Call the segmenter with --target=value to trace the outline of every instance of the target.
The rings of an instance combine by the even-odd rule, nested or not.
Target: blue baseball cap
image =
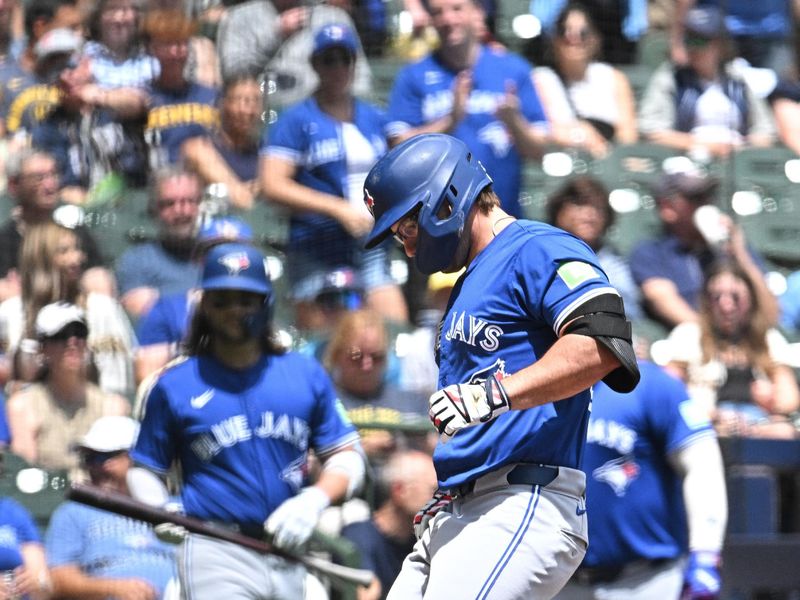
[[[209,245],[218,242],[230,242],[234,241],[245,242],[253,242],[253,232],[251,227],[241,219],[234,217],[217,217],[209,220],[203,223],[197,236],[197,243],[205,245]]]
[[[323,27],[315,34],[312,56],[334,47],[341,47],[349,51],[350,53],[355,54],[359,45],[356,35],[352,28],[345,24],[340,23],[336,24],[330,24]]]
[[[686,14],[684,20],[684,26],[687,33],[693,34],[701,38],[713,39],[721,37],[726,33],[724,15],[717,7],[711,6],[698,6],[690,9]]]
[[[238,243],[223,243],[212,248],[205,257],[200,286],[204,290],[238,290],[252,292],[272,296],[272,287],[267,269],[265,258],[259,250],[250,245]]]

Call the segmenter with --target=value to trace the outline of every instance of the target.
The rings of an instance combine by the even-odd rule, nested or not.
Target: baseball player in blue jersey
[[[331,382],[320,365],[308,358],[281,349],[273,340],[270,323],[273,292],[261,252],[250,246],[228,242],[215,247],[206,256],[200,284],[203,294],[190,325],[186,357],[179,357],[166,367],[147,392],[142,405],[141,430],[132,455],[139,465],[163,476],[174,462],[179,464],[182,481],[181,500],[187,515],[222,524],[259,539],[267,533],[279,548],[298,549],[309,538],[323,508],[353,492],[363,479],[364,465],[356,431],[342,415]],[[181,582],[186,598],[236,598],[296,600],[303,597],[304,571],[301,567],[271,555],[264,556],[235,544],[174,530],[175,538],[185,537],[179,552]],[[315,484],[307,485],[305,474],[309,448],[320,457],[323,467]],[[128,478],[133,496],[142,498],[146,494],[139,479]]]
[[[720,597],[719,557],[727,520],[727,504],[723,464],[715,433],[703,408],[690,398],[684,384],[652,363],[641,362],[641,382],[631,394],[621,395],[602,383],[596,383],[583,468],[587,476],[590,545],[584,561],[568,584],[558,595],[559,600],[645,600],[710,599]]]
[[[523,159],[539,158],[546,131],[546,118],[531,78],[531,66],[522,58],[503,48],[499,49],[481,43],[475,25],[482,16],[479,0],[428,0],[427,5],[440,40],[439,49],[419,61],[403,68],[396,77],[389,99],[387,132],[393,144],[423,133],[448,133],[465,142],[494,180],[494,188],[506,212],[515,216],[522,215],[519,202]]]
[[[537,599],[553,597],[582,561],[588,541],[584,499],[585,477],[579,469],[589,416],[590,386],[602,378],[619,391],[630,391],[638,380],[638,369],[630,340],[630,330],[618,292],[611,287],[588,246],[568,233],[541,223],[515,219],[502,210],[487,173],[462,142],[448,135],[431,134],[414,137],[393,149],[373,167],[365,182],[365,201],[377,220],[366,244],[375,244],[393,233],[424,274],[467,267],[455,285],[440,328],[436,351],[441,389],[430,397],[430,417],[442,436],[433,456],[441,489],[416,518],[419,539],[390,592],[390,600],[454,598]]]

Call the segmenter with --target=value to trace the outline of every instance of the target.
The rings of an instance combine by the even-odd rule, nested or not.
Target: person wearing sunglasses
[[[145,390],[140,406],[141,428],[131,457],[155,485],[176,463],[180,468],[181,500],[185,513],[261,540],[266,536],[280,548],[299,550],[307,542],[324,508],[358,490],[366,470],[357,432],[340,411],[332,383],[319,362],[286,350],[277,340],[272,321],[274,294],[263,254],[254,247],[238,243],[224,243],[212,248],[206,255],[200,280],[202,297],[192,317],[185,355],[164,368]],[[182,546],[179,551],[181,586],[186,598],[302,599],[306,574],[302,566],[273,554],[264,555],[236,544],[172,529],[158,534]],[[323,465],[315,481],[307,480],[309,452],[313,451]],[[133,496],[153,503],[153,496],[129,478]]]
[[[73,304],[61,302],[47,305],[40,310],[35,321],[38,352],[33,358],[39,370],[34,382],[8,397],[7,409],[11,438],[11,451],[33,464],[49,470],[69,470],[71,477],[80,480],[86,475],[80,468],[79,457],[71,450],[73,444],[86,434],[93,422],[104,415],[129,415],[130,405],[124,397],[102,391],[92,380],[92,359],[87,347],[88,328],[84,310]]]
[[[45,536],[45,546],[55,596],[66,598],[119,598],[147,600],[176,600],[177,581],[176,574],[175,547],[158,541],[152,526],[143,522],[73,501],[66,501],[57,507],[50,520]],[[127,476],[132,464],[129,453],[140,427],[135,420],[125,416],[107,416],[97,419],[75,445],[82,466],[88,473],[90,485],[107,491],[129,496]]]
[[[712,6],[697,6],[686,12],[683,23],[688,59],[684,66],[667,61],[656,70],[647,85],[640,104],[638,116],[640,133],[649,141],[690,153],[698,159],[705,159],[727,157],[734,149],[745,146],[762,147],[771,145],[775,139],[775,127],[769,107],[764,100],[757,96],[746,81],[729,66],[727,35],[722,11]]]
[[[361,240],[372,225],[372,220],[362,201],[362,185],[368,169],[387,151],[386,115],[378,108],[354,96],[353,88],[356,54],[359,44],[354,31],[345,24],[332,24],[322,28],[316,33],[311,65],[319,77],[319,85],[309,98],[286,109],[264,135],[261,147],[260,183],[264,194],[269,201],[291,210],[292,215],[287,253],[287,271],[292,287],[313,272],[347,266],[357,271],[365,289],[365,303],[391,320],[405,323],[408,319],[408,312],[402,292],[390,274],[390,246],[384,245],[365,252]]]

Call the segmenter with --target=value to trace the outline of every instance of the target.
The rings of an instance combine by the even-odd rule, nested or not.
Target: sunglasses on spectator
[[[578,39],[580,42],[584,43],[589,40],[592,35],[591,31],[588,27],[584,27],[577,30],[568,30],[562,26],[558,30],[558,36],[562,38]]]
[[[82,463],[88,466],[98,466],[103,464],[109,460],[125,454],[127,450],[121,450],[105,452],[101,452],[88,450],[84,450],[81,454]]]
[[[78,323],[71,323],[51,336],[44,338],[45,341],[56,342],[66,342],[73,337],[83,340],[87,339],[88,335],[88,331],[85,325]]]
[[[360,347],[351,347],[348,353],[348,356],[351,362],[356,363],[360,363],[364,358],[369,357],[373,363],[379,364],[384,362],[387,358],[387,353],[382,351],[370,352],[364,352]]]
[[[415,239],[418,235],[418,228],[419,208],[412,213],[402,218],[398,223],[397,228],[393,234],[394,239],[401,245],[405,245],[405,241]]]
[[[338,49],[322,53],[318,58],[319,63],[323,66],[327,67],[340,66],[349,66],[353,64],[355,60],[354,55],[347,51],[342,49]]]

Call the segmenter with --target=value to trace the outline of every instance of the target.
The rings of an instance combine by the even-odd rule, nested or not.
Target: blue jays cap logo
[[[250,264],[250,260],[245,252],[235,252],[224,255],[218,259],[218,262],[226,268],[230,276],[237,276],[240,272],[249,268]]]
[[[364,202],[371,215],[374,217],[374,208],[375,202],[374,198],[366,188],[364,188]]]
[[[608,461],[593,471],[592,474],[595,480],[608,484],[619,498],[624,496],[629,486],[638,476],[640,472],[640,467],[630,456],[622,456],[620,458]]]

